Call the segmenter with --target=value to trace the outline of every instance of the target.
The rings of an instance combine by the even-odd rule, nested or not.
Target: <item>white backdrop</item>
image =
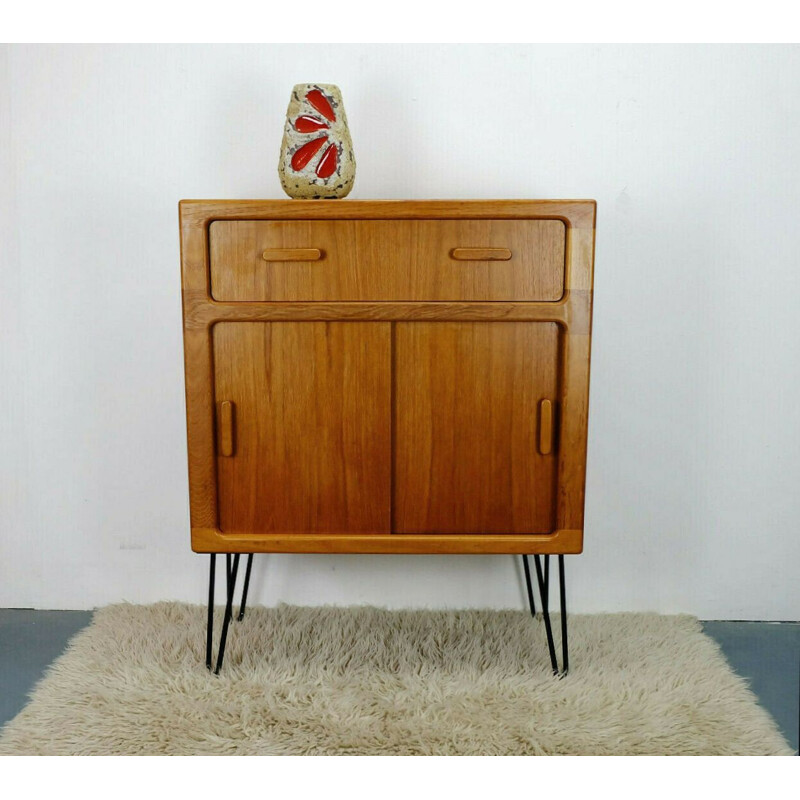
[[[1,460],[0,607],[87,608],[115,601],[204,600],[207,559],[189,552],[177,206],[180,198],[280,198],[276,169],[286,105],[294,82],[336,82],[342,89],[358,162],[354,198],[596,198],[598,221],[585,553],[568,559],[569,601],[574,611],[650,610],[692,613],[704,618],[799,619],[800,615],[800,269],[800,49],[791,47],[443,46],[266,46],[6,47],[0,52]],[[280,556],[258,557],[252,587],[254,602],[524,607],[519,565],[511,556]]]

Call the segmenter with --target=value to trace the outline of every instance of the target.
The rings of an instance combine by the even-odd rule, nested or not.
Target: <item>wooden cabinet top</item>
[[[186,199],[179,202],[182,224],[205,224],[214,219],[414,219],[481,218],[513,219],[518,218],[560,219],[573,228],[594,228],[596,207],[595,200],[318,200],[210,200]]]

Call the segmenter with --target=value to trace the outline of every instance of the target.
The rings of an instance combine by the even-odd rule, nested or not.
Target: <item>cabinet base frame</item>
[[[548,649],[553,674],[561,678],[566,676],[569,668],[568,645],[568,630],[564,554],[558,554],[561,643],[561,667],[559,668],[549,610],[550,570],[550,555],[534,554],[534,561],[541,608],[541,615],[544,622]],[[233,614],[233,602],[241,553],[226,553],[226,603],[214,674],[218,675],[222,666],[229,627]],[[206,668],[212,670],[214,598],[216,575],[216,553],[210,553],[206,651]],[[536,610],[533,587],[527,553],[522,556],[530,614],[536,619]],[[249,552],[246,567],[241,601],[237,621],[241,621],[244,617],[254,554]]]
[[[192,526],[192,551],[199,553],[333,553],[374,554],[514,554],[580,554],[583,548],[583,528],[560,528],[544,534],[462,534],[340,533],[227,533],[214,528],[205,528]]]

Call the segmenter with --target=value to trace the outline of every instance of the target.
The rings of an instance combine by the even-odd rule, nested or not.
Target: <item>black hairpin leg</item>
[[[216,554],[212,553],[210,557],[209,585],[208,596],[207,636],[206,639],[206,668],[210,671],[212,667],[213,622],[214,604],[215,574]]]
[[[559,579],[561,632],[562,646],[562,664],[561,677],[567,675],[569,668],[568,635],[567,614],[564,554],[558,556],[559,568]]]
[[[543,617],[551,666],[554,674],[563,677],[568,673],[569,666],[568,645],[568,632],[565,581],[564,556],[558,554],[559,586],[559,597],[561,609],[561,637],[562,665],[559,669],[549,610],[549,597],[550,575],[549,555],[544,555],[544,568],[542,568],[541,556],[537,554],[534,559]],[[535,616],[532,584],[527,556],[523,555],[523,563],[525,571],[526,585],[531,613]]]
[[[530,571],[528,559],[528,555],[522,555],[523,564],[526,584],[527,594],[531,614],[534,618],[536,614],[535,604]]]
[[[253,560],[253,555],[251,552],[248,556],[245,574],[242,597],[239,612],[237,619],[239,621],[243,620],[245,612],[246,603],[250,579]]]
[[[219,674],[223,661],[229,626],[232,618],[233,599],[237,577],[240,554],[236,553],[231,559],[231,554],[226,554],[226,604],[214,674]],[[210,560],[206,651],[206,666],[210,671],[212,667],[214,594],[216,554],[210,554]],[[244,597],[240,613],[243,614],[244,602]],[[248,564],[248,579],[250,564]]]

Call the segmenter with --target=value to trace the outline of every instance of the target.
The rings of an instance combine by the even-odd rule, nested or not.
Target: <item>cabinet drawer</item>
[[[560,220],[445,219],[441,220],[368,220],[214,221],[209,227],[211,294],[216,301],[557,301],[563,296],[566,228]]]

